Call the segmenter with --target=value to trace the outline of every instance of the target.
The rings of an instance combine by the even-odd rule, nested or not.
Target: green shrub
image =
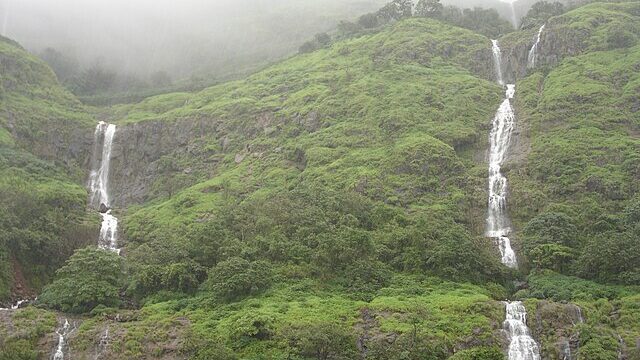
[[[53,308],[66,312],[82,313],[87,312],[99,305],[110,307],[118,306],[120,302],[120,292],[124,283],[124,275],[122,258],[112,251],[93,247],[88,247],[76,251],[69,259],[64,266],[56,272],[56,278],[53,283],[47,286],[39,298],[39,302]]]

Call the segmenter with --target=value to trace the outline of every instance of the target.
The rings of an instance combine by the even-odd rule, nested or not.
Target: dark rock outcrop
[[[148,121],[132,124],[118,125],[114,141],[111,159],[110,182],[113,201],[111,205],[118,208],[124,208],[129,205],[143,202],[149,198],[156,182],[160,179],[174,179],[178,176],[194,177],[210,175],[221,158],[220,154],[213,144],[222,144],[218,147],[230,147],[232,140],[219,133],[219,122],[209,118],[199,118],[170,121]],[[181,159],[189,158],[188,170],[181,168]]]

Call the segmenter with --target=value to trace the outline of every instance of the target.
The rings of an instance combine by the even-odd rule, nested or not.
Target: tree
[[[272,281],[271,268],[269,264],[263,261],[250,262],[242,258],[237,257],[233,257],[219,263],[209,271],[207,280],[204,285],[205,289],[209,290],[216,296],[226,300],[235,300],[246,296],[264,291],[270,286]]]
[[[532,249],[529,254],[532,261],[537,269],[551,269],[557,272],[562,273],[568,266],[574,257],[573,251],[571,248],[557,244],[542,244]]]
[[[119,296],[124,280],[123,264],[122,259],[118,254],[108,250],[92,247],[88,247],[76,251],[67,261],[65,265],[56,272],[56,278],[54,282],[45,288],[39,299],[40,302],[52,308],[67,312],[81,313],[89,311],[98,305],[102,305],[111,307],[119,305],[120,301]]]
[[[65,82],[78,74],[79,64],[77,60],[69,57],[63,54],[57,50],[53,48],[47,48],[39,55],[54,71],[58,78],[61,82]]]
[[[525,29],[538,27],[545,23],[550,18],[554,16],[560,15],[565,12],[565,8],[563,4],[557,1],[552,3],[545,1],[539,1],[532,5],[526,16],[522,18],[520,28]]]
[[[443,6],[440,2],[440,0],[419,0],[417,4],[416,3],[415,15],[421,17],[428,17],[437,18],[441,15],[443,10]]]
[[[384,24],[388,23],[392,21],[397,21],[402,19],[411,17],[413,12],[413,0],[394,0],[382,8],[376,13],[380,23]]]
[[[578,245],[578,239],[577,237],[578,231],[572,218],[562,213],[549,212],[541,214],[529,221],[523,230],[525,249],[531,249],[539,245],[552,243],[570,247],[574,247]]]

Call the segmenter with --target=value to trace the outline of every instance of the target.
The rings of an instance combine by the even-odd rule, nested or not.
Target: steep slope
[[[77,319],[67,344],[77,358],[250,359],[292,358],[377,359],[503,359],[510,340],[504,336],[505,299],[522,300],[528,316],[518,307],[520,330],[527,324],[545,359],[633,359],[639,355],[638,222],[638,45],[633,35],[609,47],[609,24],[617,21],[630,30],[637,24],[635,2],[590,5],[549,20],[548,30],[542,33],[538,54],[555,58],[520,73],[513,64],[506,77],[516,81],[516,133],[503,170],[509,181],[508,205],[515,231],[514,242],[521,266],[518,272],[500,265],[498,249],[483,235],[488,194],[486,152],[491,121],[505,93],[494,81],[490,39],[431,19],[406,19],[367,35],[333,44],[330,48],[295,57],[242,80],[210,88],[198,93],[167,94],[111,110],[110,121],[117,123],[111,162],[112,191],[123,227],[124,260],[98,262],[89,248],[75,258],[58,278],[57,283],[90,284],[121,276],[119,262],[126,261],[127,281],[122,298],[117,280],[110,284],[108,302],[85,301],[82,305],[91,313]],[[55,347],[51,313],[27,309],[1,315],[0,336],[35,318],[42,319],[42,329],[23,335],[33,342],[40,339],[39,354],[45,358]],[[563,34],[565,27],[585,27],[575,53],[549,43]],[[536,34],[529,29],[498,39],[505,49],[530,48]],[[49,292],[43,302],[53,308],[72,309],[81,300]],[[23,338],[18,334],[6,342],[15,352]],[[125,300],[120,309],[106,308]]]
[[[86,241],[85,235],[89,229],[83,225],[86,192],[81,185],[85,177],[84,167],[88,156],[90,128],[92,121],[76,99],[60,87],[53,73],[46,65],[29,54],[13,41],[0,37],[0,269],[0,301],[6,301],[11,296],[33,296],[35,291],[51,280],[54,270],[62,264],[78,244]]]

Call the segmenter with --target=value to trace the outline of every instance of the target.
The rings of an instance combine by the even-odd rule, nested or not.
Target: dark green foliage
[[[517,294],[520,298],[527,297],[533,297],[541,299],[551,299],[555,301],[589,300],[594,299],[613,299],[629,295],[637,292],[637,289],[617,286],[599,284],[594,282],[574,277],[566,276],[555,273],[551,271],[543,271],[531,274],[528,278],[529,289]]]
[[[319,49],[327,47],[331,44],[332,38],[326,33],[320,33],[316,34],[313,40],[306,42],[300,46],[299,51],[302,54],[312,52]]]
[[[439,0],[419,0],[415,7],[415,16],[426,17],[430,17],[437,18],[442,15],[443,7]]]
[[[208,278],[204,286],[216,296],[225,300],[236,300],[246,296],[259,293],[267,289],[272,284],[272,273],[271,266],[267,263],[263,261],[250,262],[244,259],[237,257],[232,257],[227,260],[220,262],[208,272]]]
[[[293,355],[305,359],[330,360],[343,360],[352,359],[357,356],[356,341],[354,334],[338,324],[318,322],[310,324],[298,324],[286,327],[281,330],[279,335],[287,345],[289,356]]]
[[[491,38],[496,38],[513,31],[513,25],[509,22],[501,17],[495,9],[474,8],[472,9],[467,8],[461,9],[451,6],[447,6],[442,9],[440,13],[439,19],[448,23],[471,30]]]
[[[88,312],[98,305],[111,306],[118,306],[120,302],[120,292],[123,285],[124,275],[122,258],[117,254],[111,251],[92,247],[88,247],[76,251],[69,259],[64,266],[57,271],[55,281],[47,286],[39,298],[39,302],[48,306],[62,311],[79,313]]]
[[[19,340],[13,341],[9,340],[4,342],[0,345],[0,360],[36,360],[38,357],[38,353],[30,342],[26,340]]]
[[[636,225],[635,227],[622,233],[612,232],[604,232],[593,237],[586,245],[578,262],[579,272],[581,276],[603,282],[609,282],[633,285],[640,285],[640,226]]]
[[[560,15],[565,12],[565,6],[561,3],[556,1],[552,2],[542,1],[538,1],[532,5],[526,15],[521,20],[520,28],[523,29],[537,28],[546,23],[548,19],[554,16]]]
[[[449,358],[449,360],[504,360],[504,355],[500,349],[496,347],[479,347],[460,351],[456,353],[456,354]]]

